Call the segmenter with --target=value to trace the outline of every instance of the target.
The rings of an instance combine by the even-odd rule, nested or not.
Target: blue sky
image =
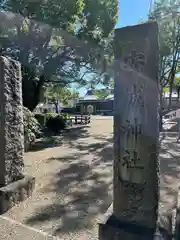
[[[148,18],[148,14],[150,5],[150,0],[120,0],[120,9],[118,22],[116,28],[118,28],[133,25],[138,24],[141,20],[145,20]],[[86,89],[82,88],[80,89],[79,90],[81,96],[85,95]],[[151,1],[154,2],[153,0]]]
[[[150,4],[150,0],[120,0],[120,5],[119,20],[117,26],[116,26],[117,28],[131,25],[135,25],[135,24],[139,23],[140,20],[146,20],[149,10]]]

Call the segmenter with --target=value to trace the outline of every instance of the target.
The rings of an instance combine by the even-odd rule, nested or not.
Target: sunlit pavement
[[[12,220],[12,219],[6,217],[0,216],[0,239],[3,240],[20,240],[18,239],[25,240],[58,240],[58,238],[53,236],[47,235],[47,233],[44,233],[38,230],[28,227],[28,226]]]
[[[25,153],[25,168],[28,175],[34,175],[36,180],[35,190],[30,198],[11,209],[4,216],[32,227],[56,236],[63,240],[84,240],[89,239],[94,240],[98,239],[98,225],[101,218],[107,210],[112,201],[113,153],[113,122],[111,117],[105,117],[106,120],[101,121],[93,119],[89,125],[80,125],[72,131],[65,132],[63,137],[56,138],[56,143],[48,145],[49,143],[40,146],[33,151]]]
[[[169,130],[173,127],[177,125],[177,122],[173,121],[167,121],[167,122],[163,124],[164,131],[165,130]]]
[[[36,187],[31,198],[16,206],[3,216],[8,219],[0,219],[0,239],[13,240],[23,239],[28,240],[32,239],[36,240],[53,239],[41,234],[38,230],[34,232],[34,230],[24,225],[24,223],[33,228],[40,229],[63,240],[82,240],[89,239],[93,240],[98,239],[98,226],[99,218],[105,213],[112,201],[112,184],[113,150],[113,121],[111,116],[92,116],[92,121],[90,125],[85,126],[80,126],[77,132],[68,133],[63,138],[63,142],[52,147],[44,148],[31,152],[25,153],[25,163],[27,174],[33,174],[36,178]],[[177,133],[166,132],[165,137],[161,136],[160,161],[160,181],[161,189],[160,193],[161,197],[160,206],[163,211],[173,208],[176,201],[180,172],[180,145],[177,141]],[[165,128],[171,128],[175,123],[169,122],[165,124]],[[31,233],[36,235],[33,239]],[[10,228],[10,231],[5,230]],[[12,235],[7,232],[12,232]],[[16,221],[23,224],[16,223]]]
[[[160,150],[159,154],[160,166],[160,207],[162,212],[166,213],[171,210],[175,208],[175,205],[177,201],[177,192],[179,187],[180,167],[180,143],[178,142],[177,141],[178,137],[178,133],[176,132],[166,132],[165,134],[163,133],[160,134]]]

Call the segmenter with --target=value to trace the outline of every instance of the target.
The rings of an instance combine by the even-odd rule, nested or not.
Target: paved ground
[[[112,201],[112,161],[113,157],[112,144],[112,134],[113,122],[111,117],[102,117],[98,120],[94,118],[89,127],[80,127],[64,136],[63,139],[53,139],[45,144],[47,148],[43,149],[44,143],[39,143],[36,149],[32,152],[28,152],[25,156],[26,171],[30,174],[34,174],[36,178],[36,188],[31,199],[29,199],[9,211],[5,216],[25,224],[58,236],[63,240],[71,240],[98,239],[97,235],[98,231],[98,220],[106,211]],[[161,176],[161,201],[162,209],[170,209],[176,203],[176,195],[180,172],[180,144],[176,143],[176,136],[167,135],[161,142],[160,158]]]
[[[1,216],[0,217],[0,239],[3,240],[20,240],[18,239],[25,240],[58,240],[58,238],[53,236],[48,236],[47,234],[31,228],[18,222],[14,221],[11,219]]]
[[[68,239],[72,240],[77,239],[98,239],[97,235],[98,231],[98,220],[101,215],[105,213],[112,201],[112,162],[113,158],[112,147],[112,118],[107,117],[103,120],[93,120],[89,127],[80,127],[71,133],[67,133],[64,138],[53,142],[55,144],[46,145],[50,148],[43,149],[40,143],[35,152],[28,152],[25,156],[26,171],[30,174],[34,174],[36,178],[36,188],[31,199],[27,200],[4,215],[17,221],[58,236],[63,240]]]
[[[178,188],[180,185],[179,181],[180,177],[180,143],[177,142],[178,134],[176,133],[171,133],[169,132],[165,134],[165,136],[162,141],[161,139],[160,158],[160,186],[161,206],[164,211],[168,211],[174,207],[177,201],[177,192]]]
[[[161,134],[160,140],[161,138],[160,159],[160,164],[161,176],[160,180],[161,186],[160,194],[161,198],[161,206],[162,210],[166,211],[170,210],[174,208],[177,202],[177,193],[178,189],[180,186],[179,180],[180,176],[180,141],[179,136],[178,121],[176,120],[170,121],[172,120],[167,120],[163,127],[166,133]]]

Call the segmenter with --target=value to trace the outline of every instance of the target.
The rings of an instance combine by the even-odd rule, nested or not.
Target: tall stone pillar
[[[9,58],[4,57],[0,57],[0,144],[1,148],[0,155],[0,212],[3,212],[7,210],[11,207],[17,202],[24,199],[25,195],[29,195],[32,188],[34,184],[34,177],[25,177],[24,174],[24,138],[23,117],[22,88],[21,64]]]
[[[115,56],[114,73],[115,85],[114,116],[114,192],[112,214],[107,220],[106,224],[100,225],[100,239],[115,239],[124,239],[128,240],[143,239],[153,239],[153,235],[156,229],[158,213],[158,197],[159,193],[158,186],[158,175],[159,171],[158,160],[158,105],[159,101],[158,94],[158,29],[156,23],[148,23],[130,27],[128,27],[116,30],[115,39]]]
[[[23,119],[22,91],[21,66],[19,63],[5,57],[1,57],[0,60],[0,110],[1,115],[0,120],[1,129],[0,136],[0,143],[1,147],[0,156],[1,161],[0,174],[0,187],[4,186],[14,181],[18,180],[22,178],[24,164],[23,160],[24,148],[24,142]]]

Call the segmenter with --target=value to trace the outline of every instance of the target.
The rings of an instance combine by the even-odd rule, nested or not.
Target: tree
[[[180,77],[175,77],[174,84],[174,86],[177,92],[178,97],[177,98],[178,102],[179,101],[180,95]]]
[[[118,0],[65,0],[67,1],[51,0],[47,1],[43,0],[32,1],[28,0],[8,0],[6,1],[0,0],[0,6],[6,10],[10,11],[7,13],[1,12],[0,17],[0,33],[1,53],[5,55],[9,55],[16,59],[22,63],[23,89],[23,97],[24,105],[32,111],[39,102],[42,89],[44,84],[49,82],[60,83],[62,87],[74,82],[85,84],[85,75],[92,73],[93,65],[92,63],[96,62],[99,56],[99,49],[107,49],[112,39],[114,27],[116,23],[118,14]],[[76,39],[68,36],[67,32],[77,37]],[[83,40],[78,42],[77,38]],[[15,15],[9,12],[15,13]]]
[[[107,89],[100,89],[98,90],[94,90],[94,94],[97,98],[102,100],[107,98],[107,97],[109,94]]]
[[[159,29],[159,35],[160,45],[159,58],[160,62],[159,69],[159,75],[161,87],[161,97],[162,93],[164,87],[168,84],[170,89],[169,110],[171,107],[171,100],[173,83],[179,66],[180,54],[179,56],[180,44],[180,14],[179,10],[180,4],[180,0],[173,1],[165,0],[156,0],[154,6],[152,13],[151,11],[150,19],[158,21]]]
[[[179,14],[180,0],[173,0],[175,1],[167,0],[155,0],[154,6],[148,20],[157,20],[159,27],[159,41],[160,45],[159,56],[159,72],[160,94],[160,112],[159,110],[160,118],[160,132],[162,128],[163,106],[163,91],[164,87],[168,85],[170,93],[169,98],[169,103],[168,110],[172,109],[171,108],[172,100],[172,91],[175,77],[179,67],[179,63],[180,57],[179,53],[180,47],[180,16]]]
[[[50,103],[54,104],[56,109],[56,113],[58,113],[58,109],[59,103],[65,105],[63,106],[68,106],[70,100],[78,100],[79,98],[79,93],[67,87],[62,87],[58,84],[50,84],[50,85],[46,87],[44,92],[44,96],[46,103]]]

